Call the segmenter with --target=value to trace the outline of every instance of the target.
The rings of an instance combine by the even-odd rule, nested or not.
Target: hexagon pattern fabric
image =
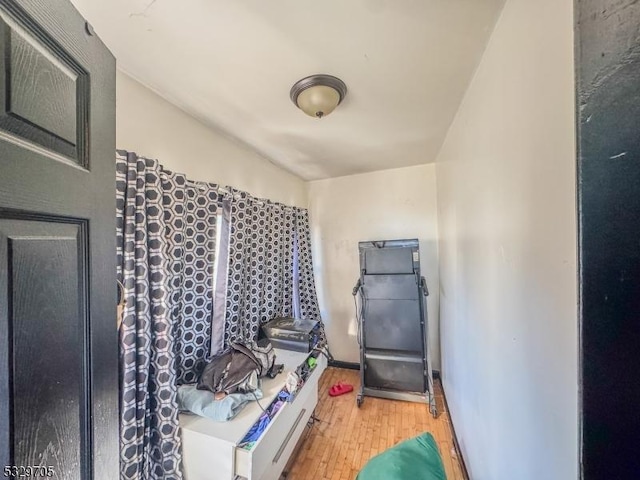
[[[308,211],[253,197],[247,193],[228,187],[222,197],[217,185],[190,181],[182,175],[165,170],[156,162],[122,150],[116,155],[117,233],[118,280],[124,284],[125,309],[120,335],[121,409],[121,480],[180,480],[182,476],[177,403],[177,385],[196,382],[211,354],[213,329],[223,347],[235,342],[249,343],[256,339],[260,325],[275,317],[299,315],[303,318],[321,320],[314,281]],[[214,269],[217,233],[224,243],[226,278],[218,287],[220,306],[214,304]],[[228,228],[216,233],[217,216],[223,205],[229,213]],[[321,343],[327,343],[321,323]]]
[[[175,331],[175,343],[177,378],[178,384],[195,383],[209,358],[213,308],[213,273],[215,257],[216,235],[216,219],[218,208],[218,190],[216,185],[190,182],[183,175],[165,171],[161,171],[164,215],[166,226],[169,297],[170,309]]]
[[[235,342],[250,342],[256,340],[260,324],[276,316],[291,316],[293,312],[293,281],[294,215],[292,207],[254,198],[245,192],[230,189],[230,193],[226,198],[230,203],[230,223],[225,325],[225,345]]]
[[[298,315],[302,318],[321,321],[314,280],[308,210],[254,198],[245,192],[230,189],[232,194],[224,198],[231,202],[227,288],[225,346],[232,342],[250,342],[256,339],[260,325],[276,317]],[[326,345],[324,326],[320,325],[320,344]]]
[[[124,286],[125,307],[120,332],[120,463],[121,479],[181,480],[181,448],[178,422],[176,372],[175,368],[174,337],[168,299],[165,223],[163,212],[160,170],[158,162],[138,157],[132,153],[119,151],[116,158],[117,230],[117,267],[118,279]]]
[[[295,219],[297,263],[298,273],[298,293],[300,312],[301,318],[320,321],[319,337],[319,346],[323,347],[327,345],[326,336],[320,313],[317,297],[313,268],[309,215],[307,209],[295,208]]]

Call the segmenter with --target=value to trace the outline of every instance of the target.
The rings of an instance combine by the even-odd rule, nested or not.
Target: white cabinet
[[[186,480],[232,480],[238,477],[250,480],[276,480],[284,468],[310,417],[317,403],[318,397],[318,381],[322,372],[326,367],[326,358],[321,355],[318,359],[318,364],[293,401],[282,406],[250,451],[237,446],[263,412],[256,402],[250,402],[236,418],[228,422],[221,423],[197,416],[180,414],[180,422],[182,429],[183,451],[183,461]],[[262,387],[264,397],[259,403],[265,408],[272,402],[283,387],[287,372],[294,370],[307,358],[308,354],[283,350],[276,350],[276,363],[282,363],[286,366],[284,372],[274,379],[264,379]]]

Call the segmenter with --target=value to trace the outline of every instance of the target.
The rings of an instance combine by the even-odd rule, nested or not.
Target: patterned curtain
[[[225,334],[225,345],[234,342],[240,342],[256,339],[259,323],[259,307],[264,285],[264,271],[266,264],[265,233],[265,208],[255,199],[246,193],[230,189],[229,199],[231,207],[230,212],[230,221],[228,269],[225,323],[227,327]]]
[[[176,398],[176,374],[173,331],[168,303],[165,221],[163,213],[160,167],[157,162],[139,157],[132,153],[119,151],[116,158],[117,228],[117,267],[118,279],[124,286],[125,307],[120,332],[120,457],[121,479],[142,480],[152,479],[165,480],[181,479],[181,457]]]
[[[118,280],[124,285],[125,310],[120,335],[121,373],[121,478],[128,480],[178,480],[182,478],[179,428],[176,398],[178,384],[195,382],[209,357],[234,341],[248,342],[256,339],[260,325],[277,316],[292,316],[320,320],[311,255],[308,211],[257,198],[232,188],[221,198],[217,185],[190,181],[183,175],[164,170],[156,161],[139,157],[133,153],[119,151],[116,158]],[[214,304],[214,273],[218,212],[222,209],[229,215],[221,224],[228,227],[221,234],[220,259]],[[322,327],[321,343],[326,338]]]
[[[293,269],[294,237],[293,208],[277,203],[268,202],[267,207],[268,216],[267,249],[268,253],[265,288],[260,313],[260,323],[264,323],[278,316],[293,316],[294,311],[293,296],[293,285],[291,273]]]
[[[210,356],[210,352],[213,306],[213,272],[215,257],[217,212],[218,208],[218,190],[216,185],[190,182],[183,175],[165,171],[161,172],[163,195],[163,203],[167,242],[166,251],[168,266],[169,305],[174,326],[177,376],[177,384],[196,382]]]
[[[229,245],[225,322],[225,346],[232,342],[249,342],[256,339],[260,325],[278,316],[298,316],[305,319],[321,321],[314,280],[308,210],[254,198],[247,193],[231,189],[231,193],[227,198],[231,205],[230,214]],[[322,346],[326,345],[324,327],[321,322],[320,341]]]
[[[225,321],[225,345],[234,342],[250,342],[256,339],[260,325],[276,316],[293,316],[293,275],[294,221],[293,208],[261,199],[257,199],[245,193],[231,188],[228,200],[230,204],[230,225],[228,245],[229,249]]]
[[[320,321],[320,346],[327,346],[326,336],[320,313],[317,297],[313,268],[309,215],[307,209],[295,208],[295,217],[296,245],[298,273],[298,287],[300,312],[301,318]]]

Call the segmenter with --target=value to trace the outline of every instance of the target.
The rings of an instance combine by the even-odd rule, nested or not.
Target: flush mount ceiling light
[[[294,104],[308,115],[314,117],[321,118],[331,113],[343,100],[347,93],[347,88],[344,82],[338,78],[330,75],[320,74],[316,74],[304,78],[296,82],[292,87],[290,93],[290,97]]]

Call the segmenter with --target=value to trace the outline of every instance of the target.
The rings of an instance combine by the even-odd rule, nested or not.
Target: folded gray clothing
[[[178,387],[177,397],[178,407],[182,411],[187,411],[212,420],[222,422],[233,419],[246,405],[250,401],[262,398],[263,395],[260,388],[251,393],[236,393],[227,395],[224,399],[215,400],[212,392],[205,390],[198,390],[195,385],[182,385]]]

